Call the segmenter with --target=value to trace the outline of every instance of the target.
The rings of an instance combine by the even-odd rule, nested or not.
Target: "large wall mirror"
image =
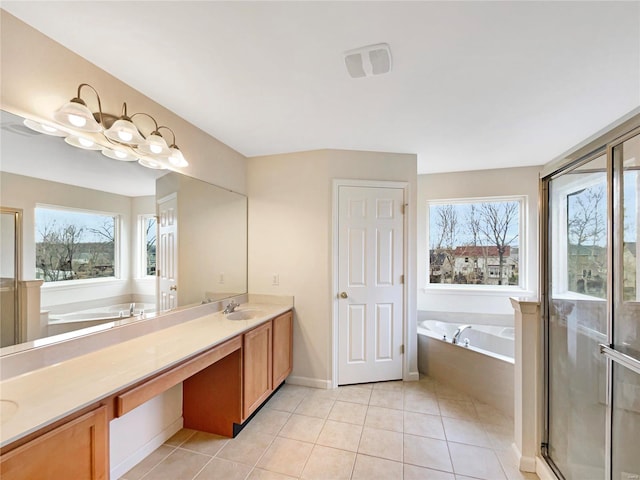
[[[247,292],[247,197],[175,172],[145,168],[136,162],[124,162],[105,157],[100,152],[71,147],[61,138],[40,134],[25,127],[21,117],[1,111],[0,207],[17,212],[19,222],[2,222],[2,258],[16,258],[22,281],[40,280],[40,319],[20,320],[28,306],[13,273],[2,267],[0,288],[2,292],[2,347],[55,335],[79,334],[158,314],[177,308],[225,298]],[[8,227],[15,224],[21,231],[16,235]],[[4,240],[19,237],[19,242]]]

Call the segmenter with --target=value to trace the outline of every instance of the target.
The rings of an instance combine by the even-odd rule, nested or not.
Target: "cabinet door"
[[[58,480],[62,479],[85,480],[109,479],[108,446],[108,425],[105,407],[100,407],[45,434],[3,455],[0,461],[0,477],[4,480]]]
[[[269,396],[272,391],[272,323],[270,321],[244,334],[243,355],[244,386],[243,399],[243,418],[246,419]]]
[[[293,323],[293,312],[290,311],[272,320],[273,326],[273,387],[274,389],[284,381],[291,372],[292,368],[292,345]]]

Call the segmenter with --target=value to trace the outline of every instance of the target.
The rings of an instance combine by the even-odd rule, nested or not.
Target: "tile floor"
[[[184,428],[120,479],[122,480],[289,480],[293,479],[324,480],[537,480],[537,475],[519,473],[510,449],[513,435],[512,420],[494,409],[425,376],[418,382],[391,382],[342,387],[334,390],[321,390],[285,384],[268,402],[234,440]]]

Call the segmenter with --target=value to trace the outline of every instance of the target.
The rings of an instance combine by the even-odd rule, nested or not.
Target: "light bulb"
[[[85,126],[87,122],[85,118],[77,115],[72,114],[68,114],[68,119],[71,124],[76,127],[81,128]]]
[[[127,158],[128,154],[119,150],[114,150],[114,153],[118,158],[123,159]]]
[[[118,137],[124,142],[129,142],[133,139],[133,135],[129,132],[125,131],[119,131],[118,133]]]
[[[50,133],[54,133],[59,132],[59,130],[55,128],[45,124],[41,124],[41,128],[46,131]]]
[[[88,148],[94,145],[94,141],[84,137],[78,137],[78,140],[81,145]]]
[[[158,145],[153,144],[149,147],[152,153],[157,154],[161,153],[163,150],[163,148],[162,147]]]

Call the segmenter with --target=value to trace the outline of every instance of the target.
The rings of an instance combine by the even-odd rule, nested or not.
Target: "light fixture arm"
[[[160,126],[155,129],[157,130],[162,129],[166,129],[170,131],[172,135],[172,139],[173,137],[170,147],[176,147],[175,137],[175,133],[170,127],[164,126]]]
[[[154,117],[153,118],[150,114],[143,112],[139,112],[132,114],[130,118],[134,119],[132,118],[138,115],[143,115],[149,118],[153,121],[155,128],[151,133],[152,134],[159,134],[158,131],[159,127],[157,122]],[[123,115],[127,116],[126,115],[126,103],[123,105],[124,111]]]
[[[78,86],[77,93],[77,97],[71,100],[72,102],[76,102],[86,106],[86,104],[81,98],[81,91],[84,86],[89,87],[95,93],[97,100],[98,106],[98,110],[99,122],[104,128],[104,122],[100,96],[95,88],[89,84],[83,83]]]

